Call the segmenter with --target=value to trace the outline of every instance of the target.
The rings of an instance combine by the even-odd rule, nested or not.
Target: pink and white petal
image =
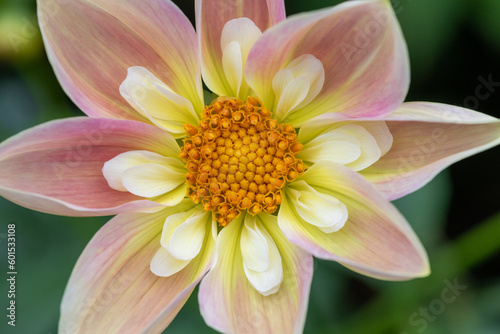
[[[125,120],[102,119],[81,117],[54,121],[26,130],[0,144],[0,195],[20,205],[39,211],[61,215],[84,216],[109,215],[127,211],[138,211],[158,209],[162,207],[157,203],[145,200],[129,193],[112,190],[101,172],[105,162],[126,151],[145,150],[158,153],[165,156],[178,156],[179,147],[171,135],[156,127],[140,122]]]
[[[124,213],[117,216],[107,223],[92,239],[80,257],[73,271],[65,291],[61,307],[61,316],[59,326],[61,332],[82,333],[124,333],[161,332],[173,319],[185,302],[196,285],[210,267],[215,254],[215,241],[209,232],[202,253],[182,270],[170,277],[158,277],[150,271],[150,263],[159,248],[161,231],[166,217],[193,204],[187,200],[177,207],[165,209],[154,214],[132,213]]]
[[[348,212],[348,220],[338,232],[326,233],[302,219],[294,207],[285,189],[283,203],[280,208],[278,218],[279,226],[290,241],[307,250],[317,257],[337,261],[343,265],[357,272],[372,277],[390,280],[404,280],[429,275],[429,266],[426,253],[417,237],[405,219],[385,197],[376,188],[357,173],[347,167],[329,162],[320,162],[308,169],[297,181],[304,181],[318,192],[332,196],[345,205]]]
[[[341,122],[352,122],[364,127],[373,134],[377,132],[370,124],[379,124],[384,120],[393,141],[391,148],[374,164],[360,173],[382,191],[389,200],[394,200],[419,189],[429,182],[441,171],[451,164],[500,144],[500,120],[472,110],[450,105],[426,102],[412,102],[403,104],[391,114],[384,117],[365,117],[354,119],[349,116],[335,113],[325,114],[306,122],[298,134],[299,141],[306,142],[314,138],[331,125]],[[388,147],[388,143],[391,139],[384,130],[380,136],[374,135],[380,147]]]
[[[376,1],[350,1],[331,8],[293,16],[265,32],[252,49],[248,58],[245,75],[249,85],[270,109],[276,104],[272,84],[275,74],[295,59],[305,54],[311,54],[322,62],[325,72],[325,81],[322,89],[315,99],[305,106],[289,114],[284,120],[298,127],[308,119],[327,112],[341,112],[355,116],[380,116],[388,114],[403,102],[409,86],[409,63],[406,45],[396,18],[389,2],[384,0]]]
[[[361,172],[363,176],[373,183],[386,195],[389,200],[394,200],[419,189],[429,182],[441,171],[456,162],[500,144],[500,120],[469,110],[447,105],[427,103],[408,103],[403,105],[390,116],[387,124],[394,139],[393,145],[389,152],[381,158],[378,162]]]
[[[240,247],[239,236],[243,227],[243,217],[234,220],[220,232],[217,242],[217,262],[201,283],[199,293],[199,302],[202,315],[208,325],[219,331],[226,333],[302,333],[305,321],[310,287],[313,271],[313,260],[310,254],[289,242],[279,229],[276,223],[276,217],[259,213],[258,217],[278,247],[283,263],[283,280],[278,292],[265,297],[252,287],[244,272],[243,263]]]
[[[284,0],[245,0],[241,1],[225,0],[196,0],[196,25],[200,43],[202,58],[202,72],[203,78],[209,89],[221,96],[226,96],[227,92],[231,92],[231,88],[225,76],[222,61],[223,50],[221,48],[221,37],[222,31],[226,23],[231,20],[237,18],[246,17],[253,21],[262,32],[285,18]]]
[[[38,0],[39,21],[48,55],[58,77],[66,92],[79,107],[89,116],[146,120],[127,104],[119,92],[119,86],[125,78],[129,67],[140,65],[147,68],[177,93],[189,99],[197,109],[202,107],[202,91],[196,34],[190,22],[171,1],[149,0],[106,1],[102,0],[57,2]]]

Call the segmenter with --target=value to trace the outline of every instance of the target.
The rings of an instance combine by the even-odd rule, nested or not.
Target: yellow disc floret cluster
[[[196,203],[202,203],[205,210],[214,212],[214,217],[221,226],[225,226],[245,210],[253,216],[263,211],[269,213],[275,212],[282,201],[282,188],[286,182],[292,181],[305,171],[305,164],[295,157],[303,147],[297,140],[295,129],[290,124],[281,124],[271,118],[271,112],[256,98],[248,97],[246,102],[238,99],[220,99],[203,109],[199,126],[185,124],[187,136],[181,149],[181,158],[185,161],[188,172],[185,177],[190,188],[189,197]]]

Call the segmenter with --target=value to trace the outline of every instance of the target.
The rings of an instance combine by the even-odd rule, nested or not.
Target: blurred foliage
[[[305,333],[370,333],[374,334],[397,333],[442,333],[487,334],[500,332],[499,312],[500,308],[500,216],[494,214],[499,210],[500,180],[496,166],[500,152],[497,148],[457,164],[418,192],[399,200],[395,203],[415,229],[428,252],[433,271],[431,277],[405,282],[386,282],[367,278],[352,272],[335,263],[316,260]],[[500,0],[392,0],[408,44],[412,67],[412,84],[409,94],[409,100],[426,100],[460,104],[475,91],[478,77],[490,75],[500,82]],[[16,223],[18,276],[16,301],[18,309],[16,329],[7,327],[5,319],[0,322],[0,333],[56,333],[60,301],[71,270],[86,244],[108,218],[72,218],[46,215],[25,209],[0,198],[0,267],[6,273],[5,241],[1,238],[9,223]],[[36,22],[35,0],[0,0],[0,141],[25,129],[49,120],[82,114],[70,102],[59,85],[46,58]],[[199,313],[195,291],[166,333],[214,333],[204,323]],[[417,312],[424,308],[436,307],[447,284],[456,280],[467,287],[453,302],[445,305],[445,310],[426,319]],[[317,0],[301,1],[285,1],[288,15],[334,5],[342,1]],[[500,92],[495,92],[487,101],[481,101],[480,110],[499,118]],[[176,1],[187,14],[193,19],[193,1]],[[5,310],[5,278],[0,283],[0,308]]]

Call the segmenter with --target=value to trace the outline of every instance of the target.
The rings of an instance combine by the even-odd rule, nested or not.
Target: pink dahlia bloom
[[[388,0],[349,1],[335,7],[286,18],[283,0],[196,0],[196,30],[172,2],[165,0],[86,0],[64,1],[38,0],[39,16],[47,53],[62,86],[75,103],[89,116],[53,121],[22,132],[0,144],[0,194],[15,203],[42,212],[72,216],[116,215],[95,235],[76,264],[61,304],[61,333],[117,333],[160,332],[167,327],[200,281],[199,306],[208,326],[225,333],[299,333],[303,330],[313,269],[313,256],[333,260],[361,274],[388,280],[406,280],[430,274],[426,253],[411,227],[389,201],[419,189],[449,164],[500,143],[500,122],[496,119],[467,109],[435,103],[403,103],[409,86],[409,65],[405,41]],[[213,95],[203,94],[202,79]]]

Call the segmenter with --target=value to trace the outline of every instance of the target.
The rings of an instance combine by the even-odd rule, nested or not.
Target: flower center
[[[190,188],[189,197],[196,203],[202,202],[204,210],[213,211],[214,217],[221,226],[225,226],[245,210],[253,216],[263,211],[269,213],[275,212],[282,201],[282,188],[286,182],[291,182],[306,170],[304,163],[295,157],[304,146],[298,142],[295,130],[292,125],[279,123],[271,118],[272,114],[257,98],[248,97],[246,102],[238,99],[219,99],[203,109],[199,126],[185,124],[187,136],[181,149],[181,157],[185,161],[188,172],[185,177]]]

